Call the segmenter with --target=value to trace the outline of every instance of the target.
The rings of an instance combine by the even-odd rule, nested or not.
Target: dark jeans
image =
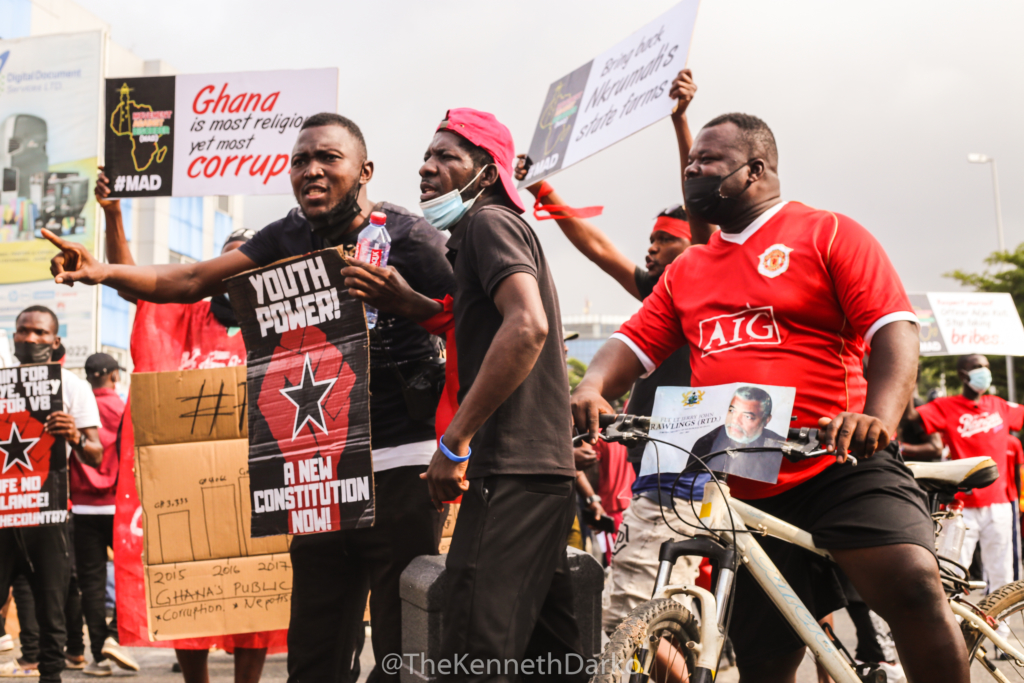
[[[22,575],[15,580],[13,593],[19,616],[21,629],[19,639],[23,660],[30,663],[38,663],[40,654],[39,624],[35,616],[35,601],[27,579]],[[75,555],[70,553],[70,578],[64,612],[67,635],[65,650],[66,654],[72,656],[82,656],[85,651],[81,594],[76,570]],[[72,548],[74,543],[74,521],[70,515],[66,530],[68,548]]]
[[[448,594],[443,617],[442,656],[454,663],[457,655],[466,655],[464,666],[471,667],[474,660],[504,662],[543,661],[546,669],[535,668],[530,676],[518,676],[516,669],[478,674],[461,670],[441,680],[452,681],[511,681],[526,678],[548,681],[587,681],[585,671],[571,676],[564,667],[579,668],[582,662],[580,633],[574,616],[573,593],[565,544],[576,511],[574,480],[568,477],[531,475],[505,475],[473,480],[463,498],[446,565]]]
[[[385,674],[379,665],[388,653],[401,653],[401,619],[400,576],[411,560],[420,555],[437,555],[443,518],[432,505],[425,481],[419,478],[426,466],[396,468],[374,473],[376,521],[373,527],[368,528],[295,536],[290,547],[293,570],[293,585],[288,645],[288,683],[346,683],[357,680],[353,673],[353,658],[360,649],[364,635],[363,616],[369,590],[373,649],[377,665],[370,674],[370,681],[399,681],[399,674]]]
[[[67,637],[65,614],[71,573],[71,563],[66,524],[40,527],[0,529],[0,595],[7,595],[17,575],[23,575],[28,581],[35,604],[34,614],[39,626],[39,670],[41,683],[55,683],[61,681],[61,673],[65,666],[64,653]]]
[[[113,515],[76,515],[74,522],[74,536],[75,566],[81,591],[81,608],[89,631],[90,647],[94,661],[99,662],[106,658],[101,651],[107,637],[117,638],[116,610],[109,626],[106,617],[107,548],[113,548]]]

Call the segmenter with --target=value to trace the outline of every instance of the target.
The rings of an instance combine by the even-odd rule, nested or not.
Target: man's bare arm
[[[912,444],[902,443],[902,452],[905,458],[911,460],[920,460],[933,461],[942,459],[943,447],[940,435],[936,432],[929,435],[928,440],[922,444]]]
[[[574,422],[578,430],[590,432],[590,442],[595,443],[598,432],[598,415],[602,413],[615,413],[608,401],[623,395],[644,371],[644,367],[633,351],[624,343],[617,339],[610,339],[599,350],[590,364],[584,377],[573,393],[572,400],[572,409]]]
[[[634,277],[636,265],[626,257],[600,229],[587,219],[566,216],[554,218],[556,223],[575,248],[615,280],[635,298],[642,299]],[[552,192],[540,199],[541,205],[565,205],[564,201],[557,192]],[[526,176],[525,155],[520,155],[516,170],[516,176],[519,180]],[[542,184],[538,183],[526,188],[536,197],[539,192]]]
[[[101,263],[82,245],[64,240],[44,228],[43,235],[62,251],[51,260],[51,271],[57,283],[72,286],[76,282],[93,285],[103,284],[126,296],[157,303],[191,303],[226,291],[223,279],[256,267],[256,263],[237,249],[207,261],[189,264],[177,264],[146,266],[133,266]]]
[[[445,435],[445,444],[453,450],[467,444],[491,415],[520,385],[532,371],[549,333],[547,319],[536,278],[527,273],[516,273],[502,280],[494,294],[494,303],[504,318],[485,356],[476,379],[463,400]],[[530,425],[522,425],[522,429],[529,429]]]
[[[685,170],[689,162],[688,157],[693,144],[693,137],[689,127],[686,111],[696,93],[697,89],[692,77],[692,72],[688,69],[684,69],[677,76],[670,89],[670,97],[678,100],[671,117],[676,136],[680,162],[680,180],[681,196],[685,196]],[[717,227],[687,213],[691,231],[691,244],[698,245],[707,244],[712,234],[717,231]]]
[[[843,461],[848,450],[856,457],[868,457],[878,450],[886,447],[897,430],[901,418],[905,413],[915,386],[919,349],[919,336],[917,326],[909,321],[896,321],[884,326],[876,332],[871,344],[871,357],[866,374],[868,385],[865,406],[862,414],[843,412],[833,418],[822,418],[822,442]],[[812,381],[810,377],[803,381]]]
[[[106,256],[108,263],[127,265],[135,265],[134,259],[130,251],[124,230],[123,217],[120,206],[120,200],[108,198],[111,193],[108,180],[101,165],[94,192],[97,200],[104,212],[106,226],[105,231],[105,238]]]

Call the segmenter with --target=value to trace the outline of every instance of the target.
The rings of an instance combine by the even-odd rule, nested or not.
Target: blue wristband
[[[452,461],[459,463],[467,461],[470,457],[472,453],[471,448],[468,448],[468,452],[466,456],[459,456],[450,450],[443,442],[443,436],[440,437],[438,442],[439,448],[446,457]]]

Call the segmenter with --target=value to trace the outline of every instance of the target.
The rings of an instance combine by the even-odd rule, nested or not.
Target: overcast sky
[[[1024,195],[1016,191],[1024,182],[1024,63],[1020,51],[1024,4],[1018,0],[861,0],[841,3],[816,0],[703,0],[689,57],[699,90],[689,114],[693,129],[722,112],[741,111],[759,115],[773,128],[779,144],[783,197],[849,215],[869,229],[884,245],[909,291],[950,290],[956,286],[941,275],[955,268],[978,270],[997,243],[990,168],[966,163],[968,152],[983,152],[998,159],[1006,241],[1012,246],[1024,241]],[[164,58],[182,73],[338,66],[340,70],[340,111],[362,126],[376,170],[369,197],[417,208],[418,168],[434,128],[448,108],[466,106],[492,111],[510,128],[521,151],[527,148],[549,84],[622,39],[676,3],[672,0],[519,0],[510,3],[464,0],[285,3],[260,0],[178,0],[170,5],[134,0],[77,0],[112,26],[113,38],[145,59]],[[681,201],[679,166],[671,124],[665,120],[553,177],[551,182],[572,205],[605,204],[605,214],[595,220],[629,256],[641,264],[652,220],[660,208]],[[564,314],[582,313],[588,298],[592,313],[629,314],[638,303],[572,248],[552,221],[534,224],[555,274]],[[246,223],[255,229],[283,215],[295,203],[292,197],[247,198]]]

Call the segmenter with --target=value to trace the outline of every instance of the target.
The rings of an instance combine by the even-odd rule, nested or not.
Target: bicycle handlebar
[[[601,438],[606,441],[622,443],[628,447],[640,444],[647,439],[651,421],[650,417],[625,414],[609,414],[599,414],[598,422],[603,431]],[[776,447],[767,446],[762,450],[779,450],[792,463],[827,454],[820,446],[819,430],[805,427],[789,429],[786,442]],[[588,434],[584,433],[573,438],[573,446],[579,445]]]

